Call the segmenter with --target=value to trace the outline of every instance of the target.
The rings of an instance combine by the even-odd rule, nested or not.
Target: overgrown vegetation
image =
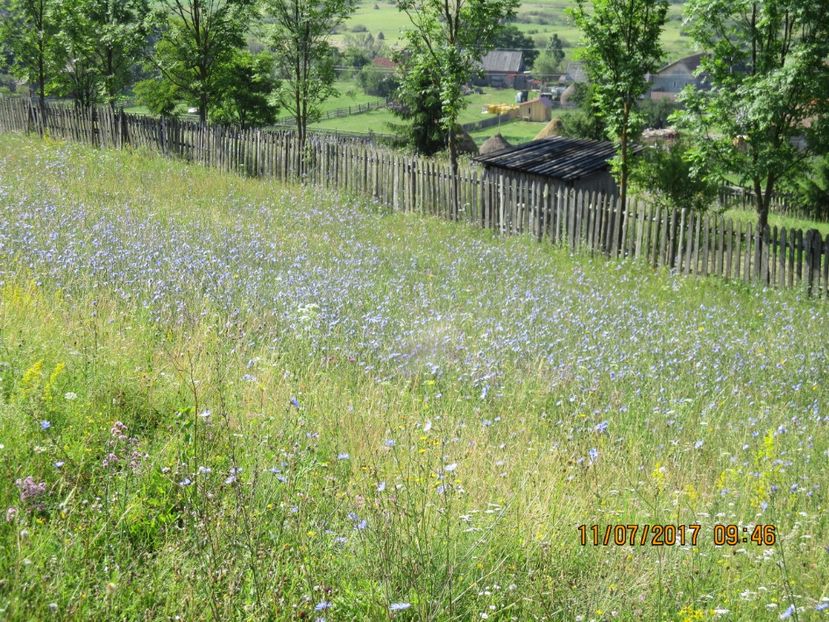
[[[691,33],[702,49],[710,53],[700,61],[712,88],[705,91],[687,89],[684,96],[685,111],[676,118],[695,141],[693,160],[700,167],[706,167],[711,177],[720,180],[733,176],[754,193],[758,230],[767,227],[770,203],[776,191],[794,178],[801,177],[808,161],[815,155],[825,155],[829,146],[829,74],[826,63],[829,52],[829,2],[808,0],[766,0],[762,2],[689,0],[687,8]]]
[[[149,156],[0,136],[0,616],[11,622],[45,619],[454,620],[759,620],[810,619],[828,608],[827,504],[829,309],[790,291],[765,291],[710,279],[685,278],[637,264],[617,264],[437,220],[380,212],[371,203],[304,188],[251,180]],[[581,546],[578,525],[700,523],[697,546]],[[713,546],[714,524],[776,525],[777,545]]]

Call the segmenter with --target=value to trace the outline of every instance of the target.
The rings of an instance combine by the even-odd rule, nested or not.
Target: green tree
[[[399,87],[399,82],[394,72],[377,67],[372,65],[368,65],[361,70],[357,77],[360,85],[366,94],[377,97],[381,97],[385,99],[390,99]]]
[[[268,11],[274,22],[273,44],[281,83],[279,98],[281,106],[293,115],[296,125],[297,137],[301,153],[305,144],[308,124],[320,117],[320,103],[336,92],[335,88],[334,51],[330,43],[331,33],[353,12],[357,0],[266,0]]]
[[[561,64],[565,56],[563,41],[555,33],[545,48],[538,57],[533,66],[535,76],[541,78],[549,78],[560,72]]]
[[[398,75],[406,78],[398,80],[398,87],[393,96],[394,102],[390,109],[396,116],[403,120],[403,124],[392,124],[392,128],[400,137],[402,141],[420,154],[433,155],[446,146],[445,132],[441,123],[442,107],[440,96],[439,78],[432,64],[413,61],[423,57],[425,52],[414,53],[412,47],[416,44],[410,44],[409,49],[395,55],[398,68]]]
[[[413,28],[405,34],[412,51],[410,67],[414,69],[416,78],[412,80],[404,75],[404,86],[416,89],[422,82],[422,76],[429,75],[436,80],[441,104],[441,124],[447,135],[452,176],[451,207],[454,218],[458,215],[458,189],[455,181],[458,171],[457,118],[466,105],[462,88],[478,70],[481,57],[492,49],[498,33],[503,23],[514,17],[519,0],[397,0],[397,7],[406,14]]]
[[[630,181],[633,192],[645,195],[656,204],[671,209],[687,208],[702,211],[706,210],[717,197],[719,186],[700,171],[695,171],[686,157],[687,145],[682,141],[677,141],[670,145],[647,147],[642,154],[638,156],[632,164]]]
[[[49,50],[50,64],[53,68],[50,90],[60,95],[72,97],[78,105],[85,107],[95,104],[102,99],[112,106],[131,81],[135,63],[146,42],[146,32],[143,23],[148,7],[146,0],[53,0],[51,16],[56,30]]]
[[[130,85],[134,79],[136,64],[146,50],[148,43],[148,32],[145,21],[149,8],[148,0],[85,0],[83,10],[92,16],[97,30],[97,43],[95,47],[96,62],[99,68],[100,78],[99,92],[105,103],[114,108],[117,100]]]
[[[606,136],[607,130],[596,103],[595,86],[587,83],[575,83],[572,87],[574,91],[570,101],[578,106],[578,110],[568,111],[561,115],[562,128],[561,133],[565,136],[598,140],[603,140]]]
[[[343,59],[346,64],[356,69],[360,69],[364,66],[371,62],[373,58],[384,54],[386,48],[384,41],[379,34],[376,38],[370,33],[357,33],[353,34],[346,34],[343,39]]]
[[[711,87],[707,92],[688,88],[682,98],[686,110],[676,115],[676,120],[696,141],[690,157],[695,164],[708,166],[721,180],[732,175],[753,189],[758,227],[762,231],[768,224],[769,205],[778,186],[801,174],[806,160],[816,154],[825,153],[829,145],[829,71],[825,62],[829,54],[829,2],[825,0],[767,0],[756,2],[745,0],[689,0],[686,11],[691,33],[695,41],[710,53],[702,59],[701,66]]]
[[[46,112],[45,99],[53,74],[52,64],[54,57],[55,37],[58,31],[57,22],[55,18],[55,0],[10,0],[7,6],[8,15],[0,24],[0,36],[13,59],[12,72],[19,78],[26,79],[38,95],[41,116],[45,119]]]
[[[273,76],[274,58],[268,53],[252,54],[246,51],[237,51],[232,61],[225,66],[221,84],[222,99],[218,105],[212,108],[210,120],[222,124],[237,124],[243,129],[250,127],[267,125],[274,122],[278,108],[272,99],[279,83]]]
[[[493,49],[512,50],[518,50],[523,52],[523,58],[525,65],[528,69],[532,68],[539,55],[540,51],[536,48],[533,40],[512,24],[505,24],[502,28],[497,31],[492,43]]]
[[[617,143],[618,172],[621,202],[624,210],[626,205],[631,149],[631,145],[643,128],[642,118],[638,108],[638,99],[649,90],[645,75],[656,70],[663,55],[659,40],[666,17],[668,6],[667,0],[591,0],[591,11],[585,5],[585,0],[579,0],[572,14],[577,24],[585,34],[586,46],[583,55],[594,90],[594,102],[607,130],[608,137]]]
[[[545,51],[549,54],[556,67],[560,66],[565,57],[564,46],[563,42],[557,34],[553,34]]]
[[[249,25],[255,0],[157,0],[153,16],[157,30],[154,54],[150,58],[150,62],[157,72],[154,82],[165,96],[173,91],[197,104],[200,122],[206,123],[210,107],[222,99],[222,88],[226,66],[233,61],[234,55],[244,44],[244,37]],[[152,87],[153,82],[149,82],[141,87],[146,90]],[[152,99],[164,100],[164,96]]]
[[[175,84],[167,80],[161,81],[155,78],[140,81],[134,85],[134,92],[140,103],[147,107],[150,113],[163,117],[174,117],[180,100],[181,94]]]
[[[829,221],[829,154],[816,158],[809,168],[808,173],[801,178],[796,180],[793,190],[795,195],[804,203],[812,218],[823,221]]]

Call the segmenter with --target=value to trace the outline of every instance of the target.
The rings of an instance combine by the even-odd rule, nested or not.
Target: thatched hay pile
[[[481,146],[479,150],[479,155],[487,155],[511,147],[510,143],[504,139],[500,133],[497,133],[486,140]]]
[[[560,136],[563,129],[563,123],[559,117],[554,117],[535,137],[536,140],[546,138]]]

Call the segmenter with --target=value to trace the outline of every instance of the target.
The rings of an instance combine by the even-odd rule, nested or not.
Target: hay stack
[[[552,137],[560,136],[563,128],[563,123],[559,117],[554,117],[535,137],[536,140]]]
[[[568,86],[562,94],[560,98],[561,104],[564,105],[570,104],[572,99],[575,95],[577,90],[575,83]]]
[[[500,133],[497,133],[486,140],[481,146],[479,150],[479,155],[487,155],[511,147],[510,143],[504,139]]]

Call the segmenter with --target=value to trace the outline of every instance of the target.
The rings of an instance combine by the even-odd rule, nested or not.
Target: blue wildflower
[[[406,602],[400,602],[396,603],[392,603],[389,608],[392,612],[405,610],[411,607],[411,604]]]

